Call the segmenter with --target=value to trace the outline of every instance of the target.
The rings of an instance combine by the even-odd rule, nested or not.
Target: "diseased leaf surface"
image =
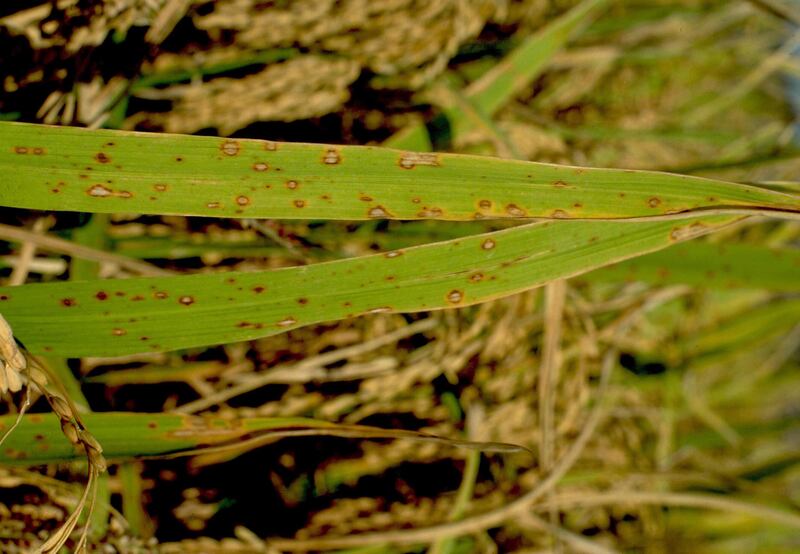
[[[80,129],[0,122],[0,169],[5,177],[0,188],[0,205],[20,208],[111,213],[176,214],[220,217],[353,220],[376,219],[439,219],[448,220],[550,218],[626,218],[660,216],[710,208],[759,208],[800,212],[800,197],[755,187],[693,177],[653,172],[569,167],[467,155],[405,152],[377,147],[284,143],[254,140]]]
[[[554,279],[565,278],[704,234],[736,219],[730,216],[709,216],[679,221],[612,222],[600,221],[560,221],[535,223],[504,230],[380,254],[297,267],[249,273],[227,273],[101,281],[52,283],[0,288],[0,310],[29,351],[65,356],[116,355],[147,351],[160,351],[254,339],[305,325],[374,313],[411,312],[471,305],[539,286]]]

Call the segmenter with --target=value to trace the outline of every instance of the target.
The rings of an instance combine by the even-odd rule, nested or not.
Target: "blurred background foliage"
[[[380,315],[308,327],[274,337],[213,348],[106,359],[52,360],[77,403],[95,411],[214,413],[222,417],[309,416],[330,421],[419,430],[443,436],[516,443],[534,450],[538,456],[478,454],[434,443],[356,441],[339,438],[290,438],[266,446],[175,460],[151,460],[113,465],[92,518],[94,547],[101,552],[263,552],[336,548],[300,540],[372,531],[370,544],[352,552],[797,552],[800,469],[799,309],[796,293],[748,287],[745,282],[708,275],[708,282],[682,284],[666,266],[642,282],[631,270],[604,280],[579,278],[476,307],[410,316]],[[432,148],[566,164],[666,170],[764,184],[796,192],[800,164],[786,82],[800,75],[796,5],[789,1],[614,0],[584,23],[517,95],[467,133],[455,133],[446,113],[469,87],[527,39],[579,3],[566,0],[219,0],[61,0],[37,3],[11,0],[0,5],[0,118],[13,121],[344,144],[391,144],[416,124]],[[3,220],[179,271],[204,272],[288,266],[391,249],[488,229],[488,224],[242,221],[129,214],[87,217],[3,210]],[[0,543],[4,552],[22,552],[35,537],[63,521],[80,495],[81,464],[0,468]],[[22,246],[9,238],[0,258],[4,283],[126,276],[119,266],[42,253],[31,258],[20,276]],[[501,510],[552,472],[578,443],[577,460],[545,495],[500,521],[393,547],[376,532],[419,528]],[[707,240],[718,245],[782,249],[797,254],[800,224],[752,219]],[[599,384],[605,360],[614,365],[608,387]],[[391,343],[378,338],[397,331]]]

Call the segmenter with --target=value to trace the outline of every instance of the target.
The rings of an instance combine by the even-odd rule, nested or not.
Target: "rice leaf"
[[[86,414],[83,419],[87,427],[101,444],[106,458],[116,461],[140,457],[161,456],[190,453],[209,447],[241,447],[244,442],[259,444],[285,436],[323,435],[360,438],[408,439],[443,443],[458,447],[500,452],[520,452],[523,448],[501,443],[478,443],[444,438],[411,431],[340,424],[300,417],[261,417],[230,419],[218,417],[204,417],[162,413],[105,412]],[[79,459],[84,458],[61,433],[58,418],[48,414],[31,414],[24,417],[19,425],[7,439],[0,453],[0,464],[19,463],[29,465]],[[0,416],[0,431],[9,427],[17,416]]]
[[[97,130],[0,122],[0,171],[5,176],[0,187],[0,206],[35,209],[111,213],[174,214],[222,217],[351,220],[378,219],[432,219],[455,220],[535,218],[579,219],[678,216],[701,210],[749,210],[800,214],[800,196],[740,184],[654,172],[570,167],[465,155],[403,152],[377,147],[276,143],[268,141]]]
[[[0,309],[18,337],[31,352],[66,356],[115,355],[147,351],[159,351],[225,343],[267,336],[305,325],[374,313],[411,312],[466,306],[498,298],[668,246],[712,231],[735,220],[736,216],[708,216],[678,221],[557,221],[528,224],[509,229],[379,254],[296,267],[246,273],[209,274],[102,281],[45,283],[0,288]]]

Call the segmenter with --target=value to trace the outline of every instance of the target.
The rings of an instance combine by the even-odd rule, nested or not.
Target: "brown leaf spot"
[[[238,141],[232,140],[225,140],[220,144],[220,149],[222,153],[228,156],[235,156],[239,154],[240,150],[240,145]]]
[[[260,172],[267,171],[269,167],[267,163],[261,162],[256,162],[258,163],[254,163],[252,167],[254,171]]]
[[[278,149],[278,144],[274,142],[270,141],[264,141],[263,146],[264,150],[269,151],[277,151]]]
[[[421,201],[422,200],[418,197],[415,197],[411,199],[412,203],[419,204]]]
[[[306,305],[308,303],[308,299],[304,297],[302,297],[297,299],[297,302],[302,305]]]
[[[367,213],[368,217],[373,218],[384,218],[389,216],[388,211],[382,206],[378,205],[373,207],[369,209]]]
[[[323,163],[329,165],[336,165],[341,163],[341,157],[337,149],[333,148],[327,148],[324,153],[322,159]]]
[[[158,192],[164,192],[168,190],[168,185],[164,184],[153,184],[153,189]]]
[[[210,202],[206,204],[207,208],[211,209],[215,209],[220,208],[220,203],[218,202]]]
[[[131,301],[141,301],[145,300],[145,297],[142,295],[136,295],[132,297],[131,296]]]
[[[299,183],[294,180],[290,180],[285,183],[286,188],[293,190],[297,189],[299,187]]]
[[[104,291],[98,291],[95,295],[96,299],[101,301],[105,301],[108,297],[108,294]]]
[[[113,191],[104,186],[100,184],[96,184],[86,190],[88,195],[95,197],[107,197],[113,195]]]
[[[422,210],[419,211],[416,215],[421,218],[436,218],[442,216],[443,212],[441,208],[437,207],[430,207],[424,206]]]
[[[491,209],[492,205],[491,201],[487,199],[483,199],[479,201],[479,207],[482,209],[486,210]]]
[[[298,208],[304,208],[306,204],[304,200],[298,199],[297,199],[293,201],[294,206]]]
[[[481,247],[482,249],[486,250],[490,250],[496,247],[496,243],[493,239],[489,239],[487,238],[482,242]]]
[[[506,207],[506,212],[513,217],[525,217],[528,213],[523,209],[514,204],[508,204]]]
[[[127,334],[127,331],[123,329],[119,328],[115,328],[112,330],[112,334],[115,336],[122,336]]]
[[[105,164],[109,163],[112,161],[110,157],[108,155],[103,152],[99,152],[95,155],[95,159],[98,163]]]
[[[162,300],[168,298],[168,293],[163,291],[157,291],[153,293],[154,298]]]
[[[282,320],[277,322],[278,327],[286,327],[291,326],[297,323],[296,319],[290,316]]]
[[[5,453],[8,458],[20,460],[28,458],[28,453],[22,450],[17,450],[13,448],[6,448]]]
[[[447,294],[447,301],[453,304],[460,303],[463,299],[464,295],[462,291],[454,289]]]
[[[478,272],[479,273],[475,273],[469,277],[469,280],[473,282],[479,282],[483,280],[484,279],[484,275],[482,273]]]
[[[263,323],[256,323],[244,321],[237,323],[236,327],[241,328],[252,328],[259,329],[263,328]]]
[[[263,293],[266,289],[266,287],[260,285],[252,288],[252,291],[257,294],[259,294]]]
[[[584,206],[581,203],[577,202],[573,204],[573,207],[577,209],[580,209]]]
[[[565,219],[570,217],[568,213],[565,211],[560,209],[556,209],[551,213],[551,217],[558,219]]]
[[[657,197],[652,197],[648,199],[647,203],[649,207],[654,208],[658,207],[661,203],[661,200]]]
[[[132,197],[133,195],[131,192],[122,190],[118,193],[117,194],[118,197],[128,199]]]
[[[250,202],[250,198],[246,196],[242,195],[241,195],[236,198],[236,203],[241,206],[245,206],[249,204]]]
[[[28,148],[24,146],[15,146],[13,150],[16,154],[24,155],[28,153]]]
[[[679,226],[674,228],[670,231],[669,238],[674,241],[679,241],[689,239],[704,234],[706,231],[707,226],[701,222],[695,222],[689,225]]]
[[[66,307],[71,307],[77,305],[77,301],[73,298],[64,298],[61,300],[61,304]]]
[[[183,305],[189,306],[195,302],[195,300],[192,296],[184,295],[186,296],[182,296],[179,298],[179,302]]]
[[[398,161],[399,166],[404,169],[413,169],[418,165],[422,165],[435,167],[439,167],[439,158],[438,154],[432,153],[410,152],[406,152],[401,155]]]
[[[9,296],[4,294],[5,295],[0,295],[0,301],[5,301],[9,300],[10,297]]]
[[[359,196],[359,200],[365,202],[369,202],[373,201],[373,198],[367,195],[363,195]]]
[[[34,155],[43,155],[47,152],[46,151],[44,148],[40,147],[34,147],[32,151]]]
[[[558,188],[569,188],[569,185],[565,182],[561,180],[560,180],[553,182],[553,187]]]

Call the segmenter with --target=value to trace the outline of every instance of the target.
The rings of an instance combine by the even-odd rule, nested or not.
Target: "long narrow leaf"
[[[35,353],[50,353],[66,356],[107,355],[169,350],[257,338],[317,322],[336,320],[370,313],[409,312],[471,305],[535,287],[551,280],[573,276],[607,264],[666,247],[674,243],[706,233],[732,221],[732,216],[709,216],[680,221],[613,222],[599,221],[564,221],[535,223],[499,231],[369,256],[261,272],[212,274],[107,281],[65,282],[0,288],[0,310],[28,349]]]
[[[800,250],[793,248],[772,248],[756,244],[726,243],[708,243],[701,241],[691,241],[594,271],[586,275],[586,279],[609,282],[616,281],[639,281],[658,285],[682,283],[699,285],[710,288],[759,288],[787,292],[800,290]],[[186,258],[214,254],[218,256],[249,258],[273,256],[284,251],[281,247],[267,245],[258,235],[239,237],[232,241],[195,234],[190,236],[166,237],[124,237],[114,242],[114,251],[136,258]],[[491,223],[465,222],[455,225],[448,223],[415,222],[401,224],[385,233],[376,233],[368,227],[348,235],[347,242],[377,245],[381,251],[410,247],[417,244],[454,239],[486,231]],[[312,242],[339,245],[341,229],[320,227],[305,237]],[[313,258],[322,261],[343,257],[346,253],[317,249],[313,251]]]
[[[253,432],[317,424],[321,426],[325,423],[303,418],[257,418],[249,420],[228,421],[221,418],[202,418],[184,415],[120,413],[91,413],[82,417],[86,426],[103,446],[104,452],[109,458],[126,458],[136,456],[160,455],[198,448],[203,445],[213,446],[239,439]],[[0,454],[0,463],[24,461],[27,465],[80,458],[81,454],[61,433],[58,418],[50,414],[31,414],[23,418],[20,424],[8,437]],[[0,430],[12,422],[11,416],[0,417]]]
[[[410,153],[375,147],[277,143],[254,140],[90,130],[0,122],[0,206],[105,213],[121,212],[263,218],[360,220],[373,218],[466,220],[498,218],[627,218],[661,216],[711,208],[782,210],[800,214],[800,196],[726,182],[653,172],[579,168],[454,154]]]
[[[344,437],[405,439],[436,442],[464,448],[502,452],[520,452],[525,448],[503,443],[478,443],[445,438],[416,432],[397,429],[383,429],[366,426],[341,424],[300,417],[260,417],[232,419],[160,413],[107,412],[86,414],[82,419],[102,447],[105,456],[116,461],[137,457],[160,456],[190,452],[210,447],[241,447],[243,442],[297,435],[327,435]],[[32,414],[24,417],[17,428],[8,436],[0,453],[0,463],[23,463],[28,465],[78,459],[83,457],[62,434],[58,418],[51,414]],[[10,427],[17,416],[0,416],[0,432]]]

